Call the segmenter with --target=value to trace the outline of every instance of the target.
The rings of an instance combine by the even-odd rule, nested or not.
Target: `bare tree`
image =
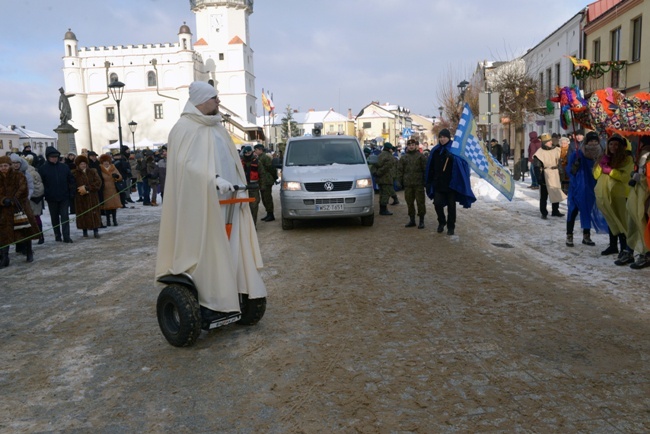
[[[535,113],[545,110],[545,106],[540,99],[541,97],[538,92],[538,82],[526,73],[525,61],[519,58],[500,65],[490,77],[490,88],[501,95],[499,100],[501,120],[508,128],[508,138],[514,152],[515,162],[519,159],[525,143],[524,132],[524,124],[532,119]]]

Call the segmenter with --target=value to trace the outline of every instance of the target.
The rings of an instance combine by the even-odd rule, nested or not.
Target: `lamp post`
[[[469,84],[470,83],[465,80],[462,80],[457,86],[460,90],[460,99],[463,103],[464,102],[465,94],[467,88]]]
[[[132,119],[132,121],[128,123],[129,128],[132,133],[133,151],[134,155],[136,151],[135,143],[135,140],[134,135],[138,124],[134,121]]]
[[[122,152],[122,147],[123,143],[122,136],[121,117],[120,112],[120,103],[123,96],[123,92],[125,84],[118,81],[114,81],[109,84],[108,87],[112,96],[117,104],[118,126],[118,133],[120,148],[120,152]]]
[[[445,107],[441,106],[439,108],[438,106],[439,113],[439,117],[442,122],[442,116],[444,108]]]
[[[225,128],[228,125],[231,115],[227,113],[224,113],[222,116],[222,124]]]

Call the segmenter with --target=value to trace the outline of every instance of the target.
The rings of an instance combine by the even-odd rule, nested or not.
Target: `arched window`
[[[71,45],[68,44],[67,46],[68,56],[72,56],[72,49]]]
[[[148,86],[153,87],[155,87],[157,84],[156,73],[153,71],[149,71],[147,75],[147,78]]]
[[[115,73],[111,73],[109,77],[109,82],[112,83],[118,81],[118,75]]]

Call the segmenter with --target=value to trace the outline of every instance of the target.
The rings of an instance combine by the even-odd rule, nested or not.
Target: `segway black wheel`
[[[171,285],[165,287],[159,295],[157,302],[157,315],[160,328],[167,341],[172,345],[178,347],[184,347],[193,345],[200,334],[201,330],[201,324],[200,307],[197,299],[190,289],[181,285]]]
[[[262,318],[266,309],[266,298],[249,299],[247,294],[240,294],[240,299],[241,319],[237,321],[237,324],[246,325],[253,325],[259,322]]]

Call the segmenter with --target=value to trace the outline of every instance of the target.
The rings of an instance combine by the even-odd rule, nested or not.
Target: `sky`
[[[543,4],[530,0],[501,0],[497,2],[481,0],[256,0],[250,20],[251,46],[253,50],[258,114],[262,114],[260,93],[262,88],[271,92],[276,109],[284,111],[288,105],[299,111],[332,109],[345,115],[350,108],[354,115],[372,101],[401,105],[416,114],[436,116],[440,102],[438,97],[442,84],[469,78],[481,60],[505,61],[521,55],[544,39],[587,5],[587,0],[546,0]],[[0,125],[25,125],[30,130],[55,135],[52,131],[59,123],[58,88],[63,86],[62,59],[64,52],[63,37],[69,27],[76,34],[80,47],[177,42],[178,28],[186,21],[196,39],[196,25],[188,0],[23,0],[17,1],[1,0],[3,21],[0,31]]]

